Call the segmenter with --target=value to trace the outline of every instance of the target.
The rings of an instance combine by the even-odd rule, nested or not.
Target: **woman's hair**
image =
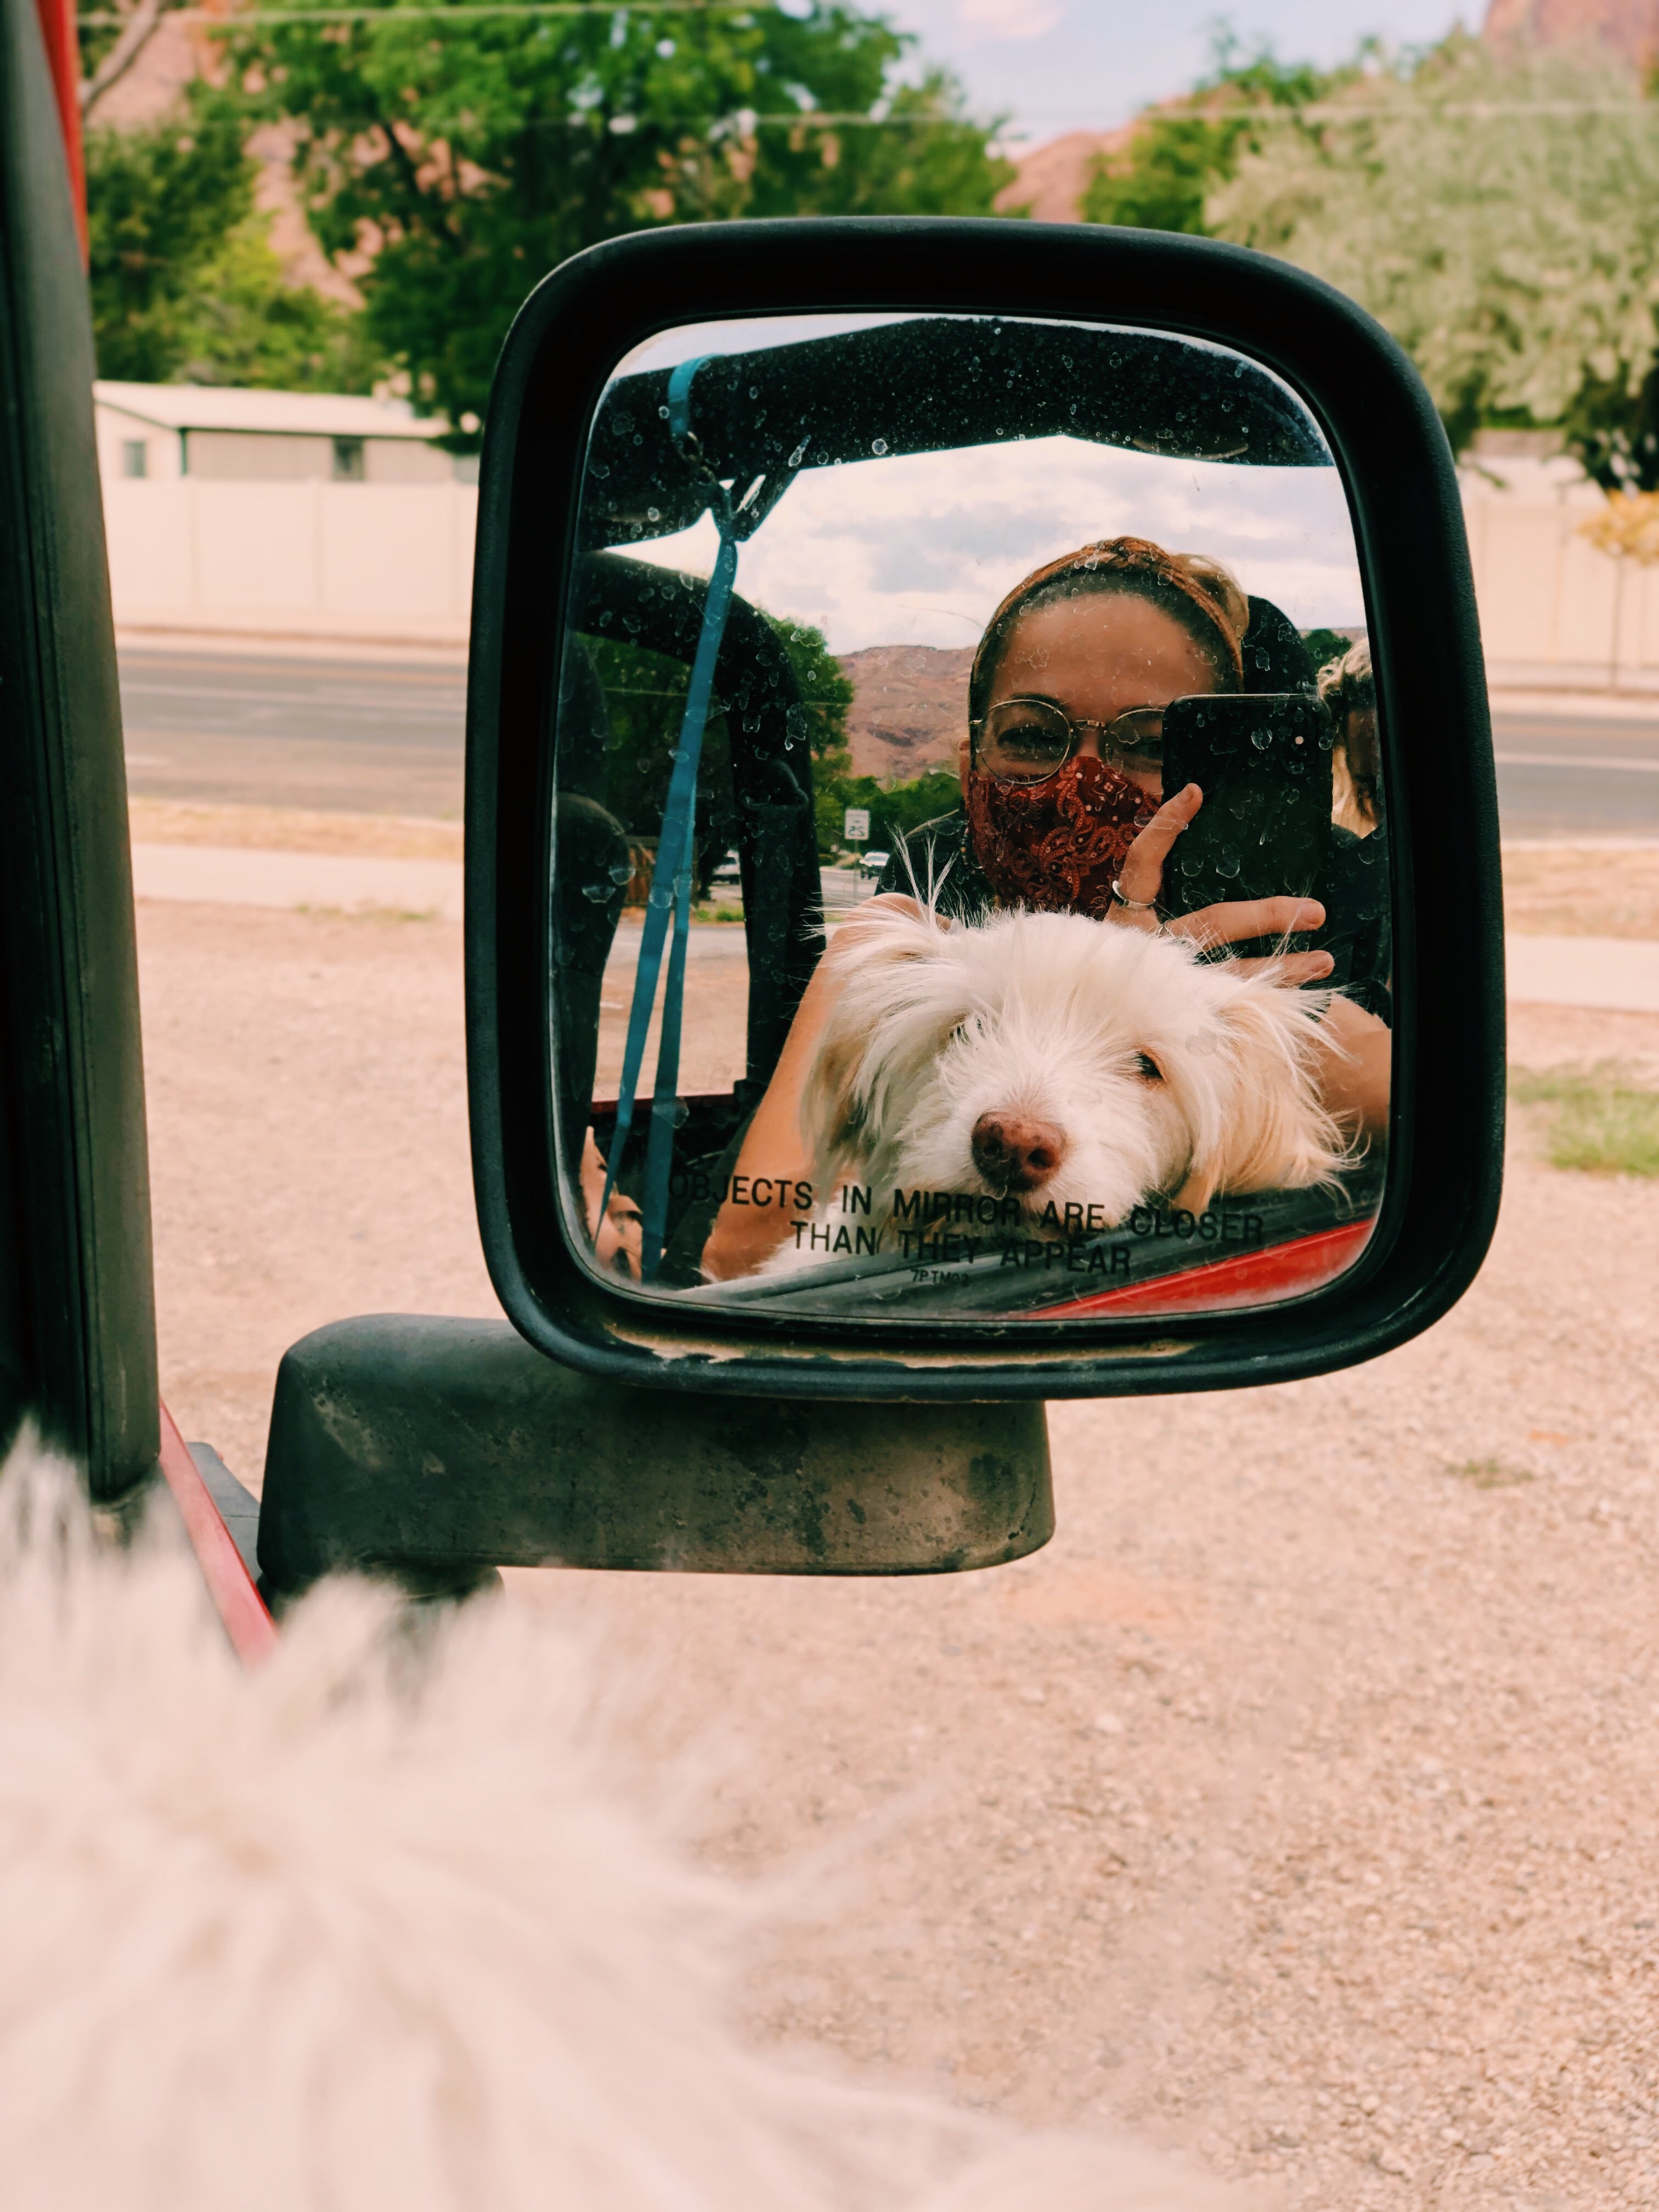
[[[1374,712],[1376,696],[1368,641],[1362,639],[1318,672],[1317,693],[1332,714],[1336,733],[1333,754],[1334,803],[1333,819],[1339,826],[1363,836],[1378,825],[1382,814],[1376,774],[1356,775],[1350,756],[1347,738],[1348,716],[1356,712]]]
[[[1026,613],[1088,593],[1137,596],[1168,613],[1212,661],[1220,690],[1238,690],[1243,680],[1242,641],[1249,622],[1249,603],[1238,582],[1221,563],[1206,556],[1176,554],[1140,538],[1123,537],[1092,543],[1042,567],[1024,580],[1002,602],[988,623],[975,655],[969,686],[969,718],[975,722],[983,717],[997,671],[1018,623]]]

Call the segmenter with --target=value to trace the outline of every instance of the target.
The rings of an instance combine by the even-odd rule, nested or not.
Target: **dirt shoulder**
[[[1505,921],[1510,930],[1528,934],[1580,934],[1659,939],[1659,845],[1629,849],[1530,846],[1504,849],[1503,862]]]
[[[715,1777],[700,1800],[702,1847],[736,1868],[793,1871],[799,1917],[756,1959],[748,2001],[757,2033],[1032,2117],[1121,2118],[1228,2172],[1261,2175],[1294,2208],[1571,2208],[1659,2198],[1652,2052],[1659,2039],[1659,1650],[1652,1599],[1659,1571],[1659,1185],[1564,1175],[1540,1164],[1522,1117],[1494,1254],[1469,1296],[1427,1337],[1352,1373],[1248,1394],[1058,1406],[1051,1413],[1060,1532],[1043,1554],[989,1575],[890,1583],[543,1574],[511,1577],[517,1601],[557,1607],[601,1639],[644,1755],[701,1743]],[[165,1391],[184,1425],[257,1479],[276,1363],[288,1342],[325,1320],[369,1310],[494,1313],[472,1217],[466,1134],[458,926],[145,904],[139,915]],[[1516,1060],[1659,1060],[1659,1018],[1521,1009],[1512,1028]]]
[[[459,822],[223,803],[193,803],[141,796],[130,799],[131,836],[135,843],[174,844],[334,854],[462,860],[465,836]]]

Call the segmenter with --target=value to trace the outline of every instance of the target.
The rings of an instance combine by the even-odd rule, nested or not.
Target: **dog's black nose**
[[[1066,1146],[1062,1131],[1039,1118],[1016,1114],[985,1114],[977,1120],[971,1133],[970,1147],[975,1165],[985,1180],[1004,1192],[1032,1190],[1042,1187],[1055,1174],[1065,1159]]]

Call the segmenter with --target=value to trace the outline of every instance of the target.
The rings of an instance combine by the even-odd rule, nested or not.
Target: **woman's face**
[[[1177,620],[1144,598],[1129,593],[1092,591],[1034,610],[1019,617],[1009,636],[988,696],[988,707],[1012,698],[1036,697],[1051,702],[1074,720],[1106,724],[1134,707],[1166,705],[1174,698],[1216,690],[1218,672],[1209,657]],[[1104,757],[1151,797],[1162,799],[1161,768],[1156,762],[1108,750]],[[1079,752],[1103,757],[1099,731],[1091,727],[1081,731]]]

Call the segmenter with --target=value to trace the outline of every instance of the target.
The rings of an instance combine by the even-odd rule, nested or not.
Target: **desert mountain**
[[[975,649],[890,644],[839,656],[839,665],[854,687],[854,701],[848,713],[848,729],[854,774],[908,781],[934,768],[954,766],[967,715],[967,690]]]
[[[1659,55],[1659,0],[1490,0],[1482,35],[1492,40],[1514,40],[1538,46],[1559,46],[1596,42],[1637,65],[1650,65]]]

